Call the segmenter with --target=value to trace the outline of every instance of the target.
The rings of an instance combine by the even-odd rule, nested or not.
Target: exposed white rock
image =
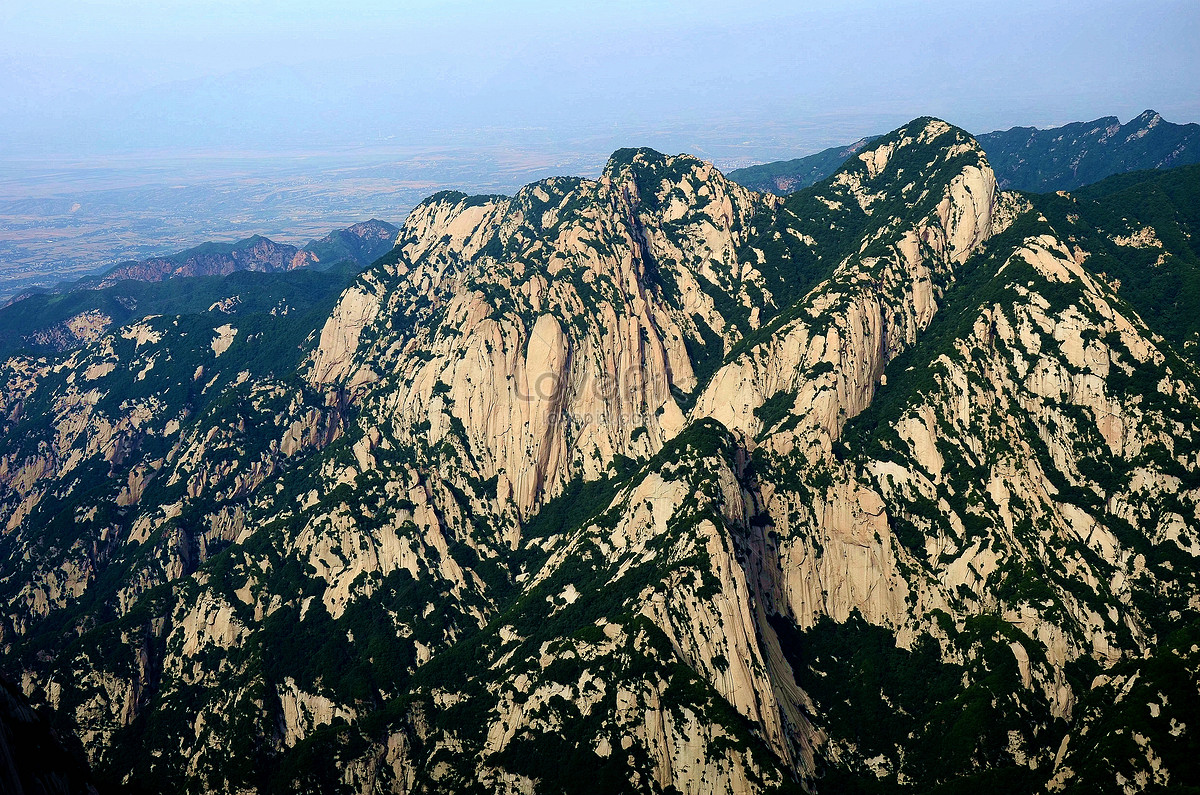
[[[220,357],[232,344],[238,332],[238,330],[230,324],[224,324],[214,329],[215,335],[211,343],[211,348],[215,357]]]
[[[300,688],[292,678],[288,677],[276,691],[280,701],[283,719],[284,733],[283,742],[286,747],[293,747],[318,728],[328,725],[336,718],[352,720],[356,717],[354,710],[341,707],[326,697],[306,692]]]

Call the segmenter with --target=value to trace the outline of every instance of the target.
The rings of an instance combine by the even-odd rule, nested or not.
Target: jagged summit
[[[613,171],[624,166],[640,163],[652,164],[661,163],[670,157],[650,147],[626,147],[614,151],[607,161],[604,169],[605,173]],[[679,155],[692,160],[697,159],[689,155]]]
[[[711,164],[690,154],[668,155],[649,147],[628,147],[615,150],[607,160],[597,181],[569,176],[557,176],[542,179],[524,186],[511,195],[503,194],[478,194],[472,195],[453,189],[439,191],[427,197],[418,204],[418,208],[447,204],[455,205],[466,200],[466,206],[475,206],[489,202],[498,202],[541,191],[561,192],[564,186],[574,186],[582,183],[591,185],[604,180],[610,180],[624,172],[641,174],[642,172],[651,173],[662,170],[664,175],[673,174],[677,176],[694,169],[715,170]]]
[[[697,157],[686,153],[668,155],[648,147],[618,149],[611,155],[602,171],[601,180],[610,180],[618,178],[625,173],[638,180],[643,180],[652,176],[667,181],[676,181],[692,173],[700,172],[707,177],[717,170],[711,164]]]
[[[988,171],[987,182],[991,171],[984,153],[978,142],[967,132],[938,119],[927,117],[915,121],[887,135],[874,140],[845,162],[830,179],[834,185],[845,185],[853,191],[865,213],[873,212],[870,205],[879,199],[890,199],[881,212],[897,215],[903,212],[921,214],[928,210],[928,202],[936,203],[942,199],[937,188],[969,173]]]

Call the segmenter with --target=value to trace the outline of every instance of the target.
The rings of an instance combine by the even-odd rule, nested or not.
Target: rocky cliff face
[[[885,787],[908,792],[964,783],[1023,792],[1096,788],[1136,792],[1195,779],[1191,718],[1197,674],[1200,424],[1196,370],[1089,266],[1082,227],[1053,202],[1002,193],[978,142],[950,124],[925,118],[872,142],[827,181],[782,199],[747,191],[696,158],[622,149],[597,180],[547,179],[506,198],[436,194],[411,213],[392,252],[361,275],[327,314],[241,319],[222,310],[154,317],[107,331],[71,356],[5,362],[0,485],[4,665],[28,693],[40,693],[79,734],[100,777],[159,790],[208,792],[615,791],[730,793]],[[1154,239],[1174,253],[1177,239],[1158,221]]]
[[[341,384],[360,393],[370,426],[388,429],[400,445],[432,448],[451,438],[463,447],[463,478],[496,482],[494,500],[523,517],[576,476],[596,480],[616,455],[647,456],[682,429],[685,417],[677,396],[695,393],[698,381],[688,347],[731,345],[741,334],[716,308],[716,301],[735,303],[748,314],[758,297],[772,300],[763,276],[752,264],[741,265],[736,251],[746,241],[750,216],[769,205],[763,199],[728,182],[705,163],[638,150],[617,154],[599,181],[551,180],[529,187],[510,199],[439,195],[414,211],[400,238],[396,260],[366,275],[361,286],[348,292],[321,333],[309,377],[315,388]]]

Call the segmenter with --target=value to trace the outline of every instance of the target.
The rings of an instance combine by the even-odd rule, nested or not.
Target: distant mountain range
[[[329,234],[300,248],[257,235],[234,243],[206,243],[173,255],[121,263],[102,274],[62,285],[53,290],[28,292],[0,308],[0,354],[8,356],[20,350],[40,355],[74,350],[103,335],[114,323],[118,326],[149,315],[215,311],[231,314],[303,311],[344,289],[359,271],[392,249],[400,229],[389,223],[373,219]],[[283,279],[263,279],[262,274],[289,275]],[[306,272],[291,276],[288,272],[303,268]],[[197,277],[180,284],[178,277]]]
[[[348,260],[363,266],[369,264],[393,247],[399,228],[387,222],[372,219],[341,230],[337,230],[300,248],[287,244],[277,243],[259,234],[234,243],[208,243],[168,256],[120,263],[99,276],[85,278],[69,287],[73,288],[104,288],[125,280],[156,281],[179,276],[218,276],[240,271],[278,272],[303,267],[331,266]]]
[[[847,159],[861,150],[878,136],[864,137],[849,146],[833,147],[811,155],[790,160],[773,162],[730,171],[727,176],[734,181],[753,190],[785,195],[817,183],[829,176]]]
[[[241,270],[222,276],[199,276],[192,278],[169,278],[158,281],[125,280],[105,287],[33,294],[0,309],[0,357],[23,353],[40,356],[60,354],[85,347],[110,331],[151,315],[193,315],[198,313],[218,317],[302,315],[312,310],[327,312],[334,299],[353,281],[363,266],[345,260],[327,269],[305,268],[269,273]]]
[[[399,231],[395,225],[374,218],[333,232],[300,248],[289,244],[278,243],[262,235],[256,235],[231,243],[208,242],[170,255],[122,262],[99,274],[60,284],[52,289],[36,288],[17,295],[7,301],[10,306],[30,296],[109,288],[123,281],[157,282],[176,277],[199,276],[222,276],[241,271],[280,272],[303,267],[326,269],[346,261],[363,268],[393,248]]]
[[[1040,192],[1072,190],[1120,173],[1179,166],[1200,162],[1200,124],[1175,124],[1165,121],[1156,111],[1147,110],[1123,126],[1115,115],[1043,130],[1031,127],[1018,127],[977,136],[1001,188]],[[845,161],[875,139],[870,136],[846,147],[834,147],[805,157],[753,166],[728,172],[729,178],[750,189],[784,195],[819,182],[834,173]]]

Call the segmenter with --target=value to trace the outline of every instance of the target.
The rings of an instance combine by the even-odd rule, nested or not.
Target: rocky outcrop
[[[76,314],[61,323],[35,331],[28,337],[35,345],[59,351],[69,350],[98,340],[113,322],[112,318],[99,310],[92,309]]]
[[[809,457],[828,454],[842,424],[867,407],[888,363],[912,344],[933,319],[943,290],[958,266],[990,236],[997,198],[994,180],[979,148],[964,135],[939,121],[918,128],[904,128],[858,156],[858,163],[840,172],[832,181],[828,203],[841,205],[854,200],[865,213],[902,180],[914,157],[936,189],[912,181],[900,190],[930,212],[898,227],[894,223],[863,241],[862,249],[839,264],[830,279],[811,292],[799,305],[798,317],[718,371],[697,402],[694,416],[710,416],[751,438],[774,428],[764,426],[761,409],[768,400],[794,399],[795,410],[781,413],[792,427],[785,433],[775,433],[772,443],[784,452],[799,444]],[[938,170],[942,163],[953,164],[949,179]]]
[[[766,206],[763,200],[725,181],[711,166],[686,158],[668,160],[655,153],[634,151],[614,160],[599,181],[552,180],[527,188],[511,199],[474,200],[455,194],[437,196],[413,212],[399,239],[400,260],[366,276],[344,298],[323,330],[309,376],[315,386],[374,384],[383,370],[403,386],[366,401],[373,424],[389,423],[405,444],[436,445],[461,425],[460,440],[474,465],[463,477],[497,482],[494,498],[525,515],[575,477],[597,478],[615,455],[648,455],[683,427],[684,415],[672,390],[693,391],[698,384],[687,349],[714,335],[734,339],[736,332],[717,314],[712,294],[738,281],[745,303],[756,278],[754,267],[738,264],[737,255],[750,214]],[[663,222],[672,223],[675,234],[657,232]],[[423,427],[430,423],[428,435],[399,430]]]

